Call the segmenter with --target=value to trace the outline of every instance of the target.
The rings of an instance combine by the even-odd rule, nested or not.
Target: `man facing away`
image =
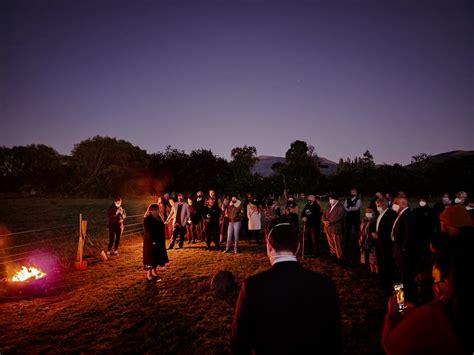
[[[267,254],[272,265],[270,269],[252,276],[243,281],[237,303],[232,327],[231,346],[233,353],[263,353],[274,354],[321,353],[328,354],[341,353],[341,318],[338,297],[333,281],[323,274],[305,269],[297,261],[296,257],[299,247],[299,239],[295,228],[287,219],[274,219],[267,228],[266,238]]]

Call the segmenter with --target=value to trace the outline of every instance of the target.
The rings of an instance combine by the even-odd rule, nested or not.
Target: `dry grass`
[[[144,272],[141,268],[141,236],[136,236],[125,238],[121,247],[121,255],[106,262],[93,261],[86,271],[76,271],[69,266],[60,265],[52,269],[46,284],[31,295],[14,293],[3,283],[0,292],[0,353],[82,353],[110,352],[125,353],[229,353],[229,336],[238,288],[225,300],[214,298],[209,288],[211,278],[219,270],[230,270],[239,282],[250,275],[267,269],[269,265],[263,246],[250,245],[246,242],[241,242],[240,253],[236,255],[205,251],[203,243],[188,246],[184,249],[169,251],[171,263],[160,272],[164,280],[157,284],[146,282]],[[367,271],[357,267],[345,270],[324,259],[304,259],[303,266],[328,274],[336,283],[341,300],[344,331],[344,348],[347,353],[380,353],[379,340],[385,306],[385,297],[368,275]]]

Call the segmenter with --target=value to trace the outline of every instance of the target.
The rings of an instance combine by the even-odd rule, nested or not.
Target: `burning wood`
[[[19,271],[12,277],[11,281],[16,282],[23,282],[33,278],[36,280],[45,277],[47,274],[41,271],[41,270],[34,267],[30,267],[22,266],[21,270]]]

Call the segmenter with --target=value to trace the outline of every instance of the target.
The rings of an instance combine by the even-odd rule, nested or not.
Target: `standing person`
[[[178,202],[174,204],[166,223],[172,222],[173,230],[172,238],[170,243],[167,249],[173,249],[176,242],[179,236],[178,250],[179,249],[183,248],[186,230],[186,223],[190,217],[189,206],[184,202],[184,198],[182,194],[178,194]]]
[[[107,251],[107,255],[110,256],[111,254],[112,246],[114,246],[114,251],[112,255],[119,256],[118,249],[120,241],[124,228],[124,220],[126,217],[126,212],[122,205],[122,201],[121,197],[117,197],[112,205],[108,208],[108,220],[109,238],[109,242]]]
[[[219,244],[225,243],[227,239],[228,229],[229,219],[227,210],[229,205],[230,199],[230,197],[226,195],[223,199],[223,202],[221,208],[220,229],[220,235]]]
[[[298,235],[299,233],[299,218],[298,220],[299,209],[297,205],[292,196],[291,195],[288,199],[284,213],[285,217],[289,219],[294,225],[297,230]]]
[[[419,206],[413,209],[413,213],[415,217],[416,224],[416,239],[417,243],[418,251],[422,256],[426,256],[430,254],[429,244],[430,240],[438,225],[439,221],[433,208],[428,205],[426,198],[422,197],[419,201]]]
[[[231,351],[236,354],[260,353],[265,354],[296,354],[320,351],[326,354],[337,354],[341,352],[342,336],[342,323],[337,292],[333,281],[326,275],[303,268],[297,261],[296,255],[299,248],[299,237],[293,225],[284,219],[274,219],[267,228],[266,238],[267,254],[272,266],[269,270],[249,277],[242,284],[235,310],[231,336]]]
[[[202,212],[205,223],[206,245],[206,250],[211,250],[211,242],[215,243],[214,244],[214,250],[219,250],[219,218],[222,211],[215,205],[215,198],[210,197],[207,201],[207,205],[203,208]]]
[[[194,200],[190,195],[187,200],[189,209],[190,217],[187,222],[186,227],[186,231],[188,238],[188,243],[190,243],[194,244],[196,241],[197,231],[197,227],[201,219],[201,215],[200,214],[197,210],[194,203]]]
[[[255,199],[248,202],[247,208],[248,230],[248,242],[250,243],[253,236],[257,244],[259,244],[259,236],[261,228],[261,213],[259,207],[259,202]]]
[[[376,201],[382,198],[383,196],[384,195],[380,192],[376,192],[374,196],[371,200],[369,204],[369,208],[378,216],[376,204]]]
[[[459,204],[467,206],[467,193],[463,191],[459,191],[455,193],[455,197],[456,195],[454,202],[455,205]]]
[[[433,288],[435,298],[433,302],[416,307],[406,301],[403,314],[398,311],[398,306],[395,297],[390,298],[381,341],[385,351],[388,355],[423,354],[472,354],[474,350],[474,344],[472,334],[473,295],[472,278],[472,261],[473,237],[464,235],[447,239],[449,243],[434,257],[434,264],[432,268]]]
[[[324,228],[326,233],[331,255],[336,262],[340,265],[345,265],[344,256],[342,248],[342,235],[344,227],[345,214],[346,214],[344,206],[339,202],[335,194],[329,194],[329,205],[325,212],[323,216],[323,220]]]
[[[304,228],[305,234],[303,237],[307,243],[308,247],[307,250],[309,250],[314,257],[319,257],[320,255],[319,239],[320,235],[321,215],[322,215],[320,205],[317,203],[315,195],[309,195],[307,204],[303,208],[301,216],[304,224]]]
[[[196,230],[197,230],[197,236],[200,241],[204,240],[203,239],[203,230],[204,228],[202,216],[202,209],[204,208],[205,204],[204,195],[202,191],[198,191],[196,196],[196,200],[194,202],[194,206],[198,216],[199,216],[200,220],[198,222]]]
[[[165,232],[165,226],[163,221],[160,216],[159,205],[157,204],[151,204],[146,211],[143,224],[144,229],[143,246],[143,261],[144,269],[147,270],[147,280],[152,281],[154,280],[161,281],[161,277],[157,273],[158,266],[162,267],[169,262],[166,249]]]
[[[443,193],[440,201],[436,202],[433,208],[434,208],[435,213],[439,216],[440,213],[450,206],[451,206],[451,200],[449,194],[450,193]]]
[[[226,248],[223,253],[229,252],[230,250],[231,243],[234,242],[234,253],[238,253],[238,246],[239,234],[242,221],[243,212],[242,201],[238,200],[237,195],[233,194],[231,198],[231,201],[227,209],[228,213],[229,221]]]
[[[279,213],[279,206],[278,209],[274,208],[274,200],[270,198],[266,201],[266,204],[264,210],[264,216],[265,228],[267,227],[272,220],[276,218],[281,217],[278,213]]]
[[[376,243],[376,237],[374,234],[376,227],[375,219],[375,215],[373,210],[369,208],[366,209],[360,227],[359,240],[359,244],[361,251],[361,263],[366,263],[366,256],[368,256],[370,271],[373,276],[378,276],[379,270],[378,265],[378,261]]]
[[[387,201],[387,205],[390,209],[392,208],[393,200],[391,194],[387,192],[385,195],[385,200]]]
[[[346,230],[345,237],[345,247],[348,248],[350,243],[350,239],[352,232],[352,228],[353,226],[357,234],[359,232],[360,224],[360,215],[361,201],[355,188],[352,188],[350,192],[350,197],[347,198],[344,203],[344,207],[346,211],[346,215],[345,226]]]
[[[395,211],[388,207],[388,201],[382,198],[376,201],[376,204],[379,214],[376,221],[376,228],[374,236],[377,242],[379,252],[378,254],[379,258],[378,259],[380,274],[380,280],[381,286],[387,289],[391,288],[394,268],[393,255],[393,243],[391,236],[393,225],[397,217],[397,213]]]
[[[391,234],[392,240],[394,242],[393,251],[393,256],[399,280],[405,285],[405,294],[407,299],[414,301],[415,297],[415,268],[417,256],[416,253],[416,241],[415,218],[409,207],[407,197],[397,197],[394,202],[392,209],[399,214],[398,215],[394,223]]]

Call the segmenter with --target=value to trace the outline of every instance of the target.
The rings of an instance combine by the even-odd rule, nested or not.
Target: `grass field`
[[[169,251],[171,263],[161,271],[163,281],[156,284],[147,283],[141,265],[141,235],[124,236],[120,255],[104,262],[92,257],[86,271],[76,271],[65,260],[74,261],[78,228],[65,231],[51,231],[47,234],[27,237],[33,240],[65,234],[64,244],[53,243],[45,247],[43,252],[61,256],[54,258],[56,264],[48,266],[48,285],[32,295],[13,293],[4,281],[0,293],[0,353],[129,352],[174,353],[229,353],[229,335],[238,288],[224,300],[215,298],[210,290],[210,280],[218,270],[230,270],[239,283],[248,276],[266,269],[270,266],[263,247],[242,241],[238,255],[204,251],[204,243],[189,245],[184,249]],[[347,354],[368,353],[380,353],[380,335],[387,297],[378,289],[366,270],[359,265],[345,270],[323,258],[302,260],[304,266],[331,276],[336,284],[341,302],[344,331],[344,349]],[[38,200],[10,200],[0,204],[0,220],[8,230],[17,231],[40,226],[54,226],[76,222],[81,211],[89,221],[91,230],[106,245],[105,212],[111,201],[101,200]],[[129,215],[144,213],[148,200],[123,201]],[[31,207],[32,214],[24,214],[26,203]],[[8,245],[20,242],[9,238]],[[139,218],[126,223],[141,222]],[[89,250],[91,256],[95,251]]]

